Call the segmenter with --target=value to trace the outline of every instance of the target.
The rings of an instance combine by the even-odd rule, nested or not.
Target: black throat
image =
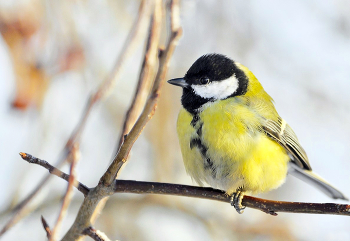
[[[198,113],[201,106],[209,102],[213,102],[215,100],[213,99],[209,99],[203,98],[195,94],[194,91],[190,88],[183,88],[183,93],[181,99],[182,106],[189,112],[194,115]]]

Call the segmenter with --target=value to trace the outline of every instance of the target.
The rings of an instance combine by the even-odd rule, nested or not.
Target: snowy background
[[[350,168],[349,154],[350,136],[350,2],[346,0],[327,1],[323,0],[247,1],[181,0],[181,22],[184,34],[174,54],[168,73],[168,78],[182,77],[193,62],[203,54],[216,52],[224,54],[250,68],[273,98],[278,112],[292,126],[309,157],[312,169],[350,197]],[[10,107],[16,95],[16,71],[10,43],[0,36],[0,180],[2,187],[0,202],[0,229],[12,217],[6,210],[26,196],[47,173],[43,168],[28,164],[19,157],[18,152],[28,152],[54,164],[81,115],[88,96],[108,74],[120,51],[124,41],[138,10],[139,1],[61,1],[57,2],[34,0],[19,1],[1,0],[0,5],[1,16],[20,16],[25,13],[39,11],[45,21],[39,21],[37,32],[31,36],[26,46],[29,62],[34,56],[44,64],[50,62],[59,51],[72,42],[78,43],[83,53],[79,66],[63,69],[56,64],[45,66],[46,86],[42,100],[24,109]],[[234,209],[226,204],[188,198],[133,195],[120,194],[110,199],[95,226],[105,232],[113,240],[330,240],[350,240],[350,218],[341,216],[294,214],[280,213],[276,218],[252,209],[246,209],[243,215],[238,215]],[[157,113],[135,144],[128,164],[122,171],[120,178],[127,179],[189,184],[194,184],[186,174],[183,166],[175,130],[176,117],[180,107],[181,90],[165,84]],[[142,38],[122,73],[111,96],[96,106],[89,120],[81,142],[81,159],[78,166],[79,180],[88,186],[95,186],[112,157],[122,123],[123,117],[132,97],[137,79],[144,47]],[[57,178],[53,178],[31,205],[36,210],[3,236],[3,240],[46,240],[45,234],[40,222],[40,214],[53,226],[57,217],[66,183]],[[258,196],[276,200],[314,202],[334,202],[326,196],[310,186],[292,177],[288,177],[286,183],[278,189]],[[62,229],[62,235],[73,222],[83,196],[77,191]]]

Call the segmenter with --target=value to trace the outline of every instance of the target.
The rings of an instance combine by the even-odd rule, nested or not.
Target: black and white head
[[[181,100],[181,102],[184,108],[191,113],[197,113],[203,105],[209,102],[213,102],[219,100],[223,100],[228,98],[245,94],[248,86],[248,79],[242,70],[236,65],[234,61],[223,55],[219,54],[208,54],[197,59],[187,72],[183,78],[174,79],[167,81],[171,84],[183,87],[183,94]]]

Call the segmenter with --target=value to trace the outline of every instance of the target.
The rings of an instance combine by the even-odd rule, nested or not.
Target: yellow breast
[[[192,176],[194,180],[200,184],[207,183],[213,187],[225,190],[229,194],[235,192],[238,187],[243,187],[245,191],[255,193],[264,192],[276,188],[282,184],[287,174],[287,165],[289,158],[285,150],[277,143],[269,138],[259,129],[264,117],[257,112],[265,110],[253,109],[241,102],[240,98],[234,98],[215,102],[205,109],[195,118],[199,119],[195,122],[192,115],[184,109],[181,110],[178,119],[177,129],[179,137],[181,149],[186,170]],[[279,115],[272,113],[268,113],[270,118]]]

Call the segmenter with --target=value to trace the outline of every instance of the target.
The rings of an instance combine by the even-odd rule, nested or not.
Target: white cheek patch
[[[229,78],[221,81],[214,81],[210,83],[207,85],[193,85],[191,86],[196,94],[204,98],[208,99],[212,98],[216,100],[220,99],[224,99],[233,94],[237,90],[239,86],[237,78],[233,76]]]

